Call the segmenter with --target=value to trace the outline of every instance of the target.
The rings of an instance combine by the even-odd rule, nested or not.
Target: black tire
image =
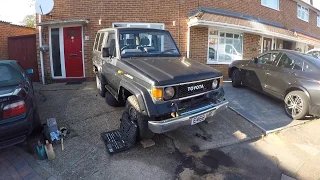
[[[109,106],[116,107],[122,107],[126,104],[122,101],[119,101],[112,96],[110,92],[107,91],[105,94],[105,98],[106,102]]]
[[[33,119],[33,129],[32,133],[34,134],[38,134],[42,132],[43,128],[43,126],[41,122],[40,115],[39,117],[38,109],[36,109],[34,110]]]
[[[241,74],[239,70],[238,69],[234,69],[232,72],[231,76],[232,82],[232,86],[235,87],[241,87],[242,85]]]
[[[138,124],[138,140],[151,139],[154,135],[154,134],[148,127],[148,123],[149,117],[145,116],[146,115],[141,114],[139,105],[136,97],[135,96],[132,96],[128,97],[126,102],[125,111],[124,113],[128,113],[130,120]]]
[[[288,116],[294,119],[295,120],[303,119],[309,112],[309,99],[306,94],[302,91],[293,91],[289,93],[288,93],[285,98],[284,100],[285,104],[285,110]]]
[[[105,85],[106,85],[102,79],[101,75],[97,74],[96,75],[96,84],[98,92],[98,93],[101,97],[105,97],[106,92]]]

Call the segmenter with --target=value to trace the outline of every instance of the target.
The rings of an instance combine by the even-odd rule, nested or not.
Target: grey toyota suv
[[[195,61],[182,57],[179,50],[169,32],[165,30],[150,29],[144,28],[112,28],[99,30],[97,34],[93,49],[93,69],[96,74],[97,87],[101,96],[105,96],[107,90],[119,104],[126,104],[125,112],[138,126],[140,139],[151,138],[154,133],[162,133],[173,130],[184,125],[193,125],[203,121],[208,117],[214,115],[219,111],[226,109],[228,104],[224,97],[222,73],[214,69]]]

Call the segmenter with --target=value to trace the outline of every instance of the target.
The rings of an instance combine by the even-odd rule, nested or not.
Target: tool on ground
[[[112,131],[103,133],[101,134],[102,138],[106,144],[107,150],[110,154],[119,152],[130,149],[131,148],[136,144],[137,132],[137,125],[133,122],[130,119],[127,113],[124,113],[121,119],[120,128],[117,130]]]
[[[54,152],[52,144],[51,145],[47,139],[46,142],[45,149],[48,159],[48,160],[52,160],[55,159],[55,152]]]
[[[61,141],[61,146],[63,152],[64,150],[64,140],[62,136]]]

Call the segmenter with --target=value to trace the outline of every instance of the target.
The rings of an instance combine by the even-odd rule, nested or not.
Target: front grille
[[[177,87],[177,94],[178,98],[181,98],[198,94],[209,91],[212,89],[212,84],[213,80],[210,80],[201,82],[186,84],[178,86]]]

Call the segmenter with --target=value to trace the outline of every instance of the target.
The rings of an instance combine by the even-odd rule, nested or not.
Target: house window
[[[243,49],[243,36],[242,34],[226,32],[222,32],[214,30],[209,29],[208,48],[208,59],[207,63],[210,64],[229,64],[233,61],[236,60],[240,60],[242,59]]]
[[[298,18],[304,21],[308,22],[309,20],[309,9],[298,4],[297,11],[298,9],[297,16]]]
[[[277,10],[279,10],[279,0],[261,0],[261,4],[264,6]]]
[[[59,28],[52,28],[51,31],[51,48],[52,60],[53,76],[58,77],[62,76],[61,62],[60,49],[60,37]]]
[[[317,26],[320,27],[320,15],[317,15]]]

